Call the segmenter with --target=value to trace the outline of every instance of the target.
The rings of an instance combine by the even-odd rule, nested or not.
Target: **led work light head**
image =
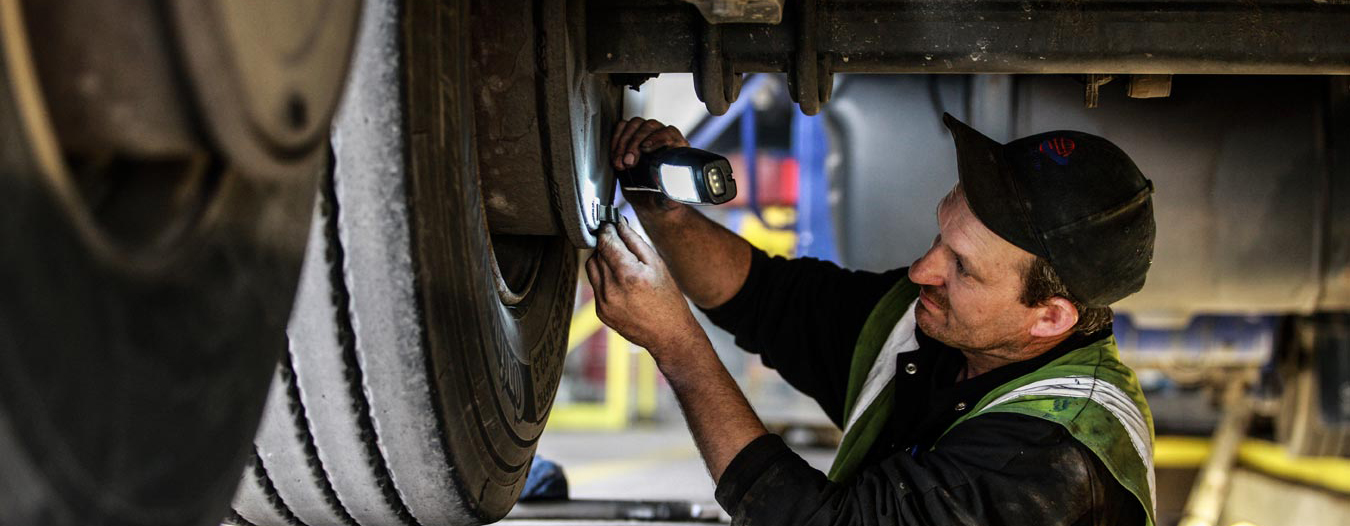
[[[716,205],[732,200],[736,195],[736,186],[730,164],[725,157],[703,150],[686,147],[662,149],[643,156],[638,165],[628,170],[619,173],[619,183],[625,190],[660,192],[672,200],[689,204]]]

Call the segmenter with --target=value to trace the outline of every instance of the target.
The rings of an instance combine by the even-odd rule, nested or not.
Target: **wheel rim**
[[[549,239],[538,236],[499,234],[490,234],[492,270],[499,299],[504,306],[511,307],[519,306],[527,300],[534,288],[545,253],[548,248]]]
[[[63,144],[63,134],[75,131],[58,127],[48,110],[46,87],[50,89],[59,79],[44,79],[28,37],[29,21],[17,2],[0,2],[0,27],[5,38],[3,64],[19,102],[24,135],[40,169],[41,181],[48,187],[93,255],[109,265],[144,271],[163,268],[191,236],[211,202],[222,174],[219,164],[180,129],[161,128],[161,136],[179,138],[179,148],[156,157],[119,155],[119,145],[85,144],[81,151],[73,151]]]

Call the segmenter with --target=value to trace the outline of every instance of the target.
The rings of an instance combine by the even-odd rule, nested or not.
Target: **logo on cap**
[[[1068,158],[1073,152],[1076,144],[1070,139],[1062,137],[1056,137],[1042,141],[1039,146],[1039,151],[1045,154],[1060,165],[1068,165]]]

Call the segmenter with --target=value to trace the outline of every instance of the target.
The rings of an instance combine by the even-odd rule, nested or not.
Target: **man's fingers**
[[[629,120],[619,120],[616,124],[611,136],[610,147],[610,154],[612,165],[617,169],[622,169],[622,154],[623,156],[622,139],[623,135],[629,127]]]
[[[624,152],[625,152],[623,138],[626,133],[637,128],[641,124],[642,119],[636,117],[632,119],[618,121],[611,136],[610,153],[612,163],[616,169],[623,169],[622,160]]]
[[[683,147],[689,147],[690,145],[687,139],[679,129],[672,125],[667,127],[667,132],[671,135],[673,144],[674,146]]]
[[[640,151],[644,153],[649,153],[655,150],[665,147],[683,147],[688,146],[688,142],[683,136],[679,129],[674,126],[667,126],[649,135],[647,139],[641,142],[640,147]]]
[[[666,127],[658,121],[652,120],[645,121],[624,140],[625,148],[624,160],[625,166],[630,167],[635,165],[641,153],[639,145],[644,141],[653,133]]]
[[[674,139],[662,131],[658,131],[650,136],[639,144],[639,150],[644,154],[652,152],[661,148],[675,145]]]
[[[667,126],[656,120],[648,120],[638,117],[626,120],[622,120],[615,124],[610,143],[610,152],[611,162],[615,168],[621,170],[630,168],[636,165],[639,158],[643,153],[648,153],[662,147],[675,146],[688,146],[688,142],[677,127]]]
[[[628,248],[615,231],[615,227],[611,224],[607,223],[602,226],[598,239],[596,251],[601,257],[605,266],[616,272],[624,268],[640,264],[639,260]]]
[[[645,127],[650,126],[657,121],[645,120],[639,117],[635,117],[630,119],[621,134],[616,149],[619,156],[619,165],[623,170],[636,164],[636,156],[630,157],[631,150],[628,146],[632,139],[639,131]]]
[[[585,269],[594,294],[598,297],[603,295],[604,285],[600,268],[600,264],[594,255],[587,259],[585,265]]]
[[[619,143],[619,139],[627,123],[625,120],[619,120],[615,125],[612,131],[610,145],[611,158],[617,149]]]
[[[659,257],[651,246],[633,229],[625,221],[620,223],[617,229],[620,238],[628,250],[637,257],[638,260],[647,265],[652,265],[660,261]]]
[[[616,278],[616,272],[612,265],[606,262],[602,257],[597,262],[596,266],[602,282],[602,289],[599,293],[602,300],[608,300],[609,296],[606,295],[612,287],[617,287],[622,285]]]
[[[631,136],[645,121],[638,116],[628,120],[622,120],[617,124],[614,132],[611,138],[611,158],[616,169],[624,169],[624,155],[626,152],[626,138]]]

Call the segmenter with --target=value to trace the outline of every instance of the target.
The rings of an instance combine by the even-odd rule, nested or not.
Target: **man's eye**
[[[962,275],[966,275],[967,273],[966,269],[963,263],[960,259],[956,259],[955,262],[956,270]]]

